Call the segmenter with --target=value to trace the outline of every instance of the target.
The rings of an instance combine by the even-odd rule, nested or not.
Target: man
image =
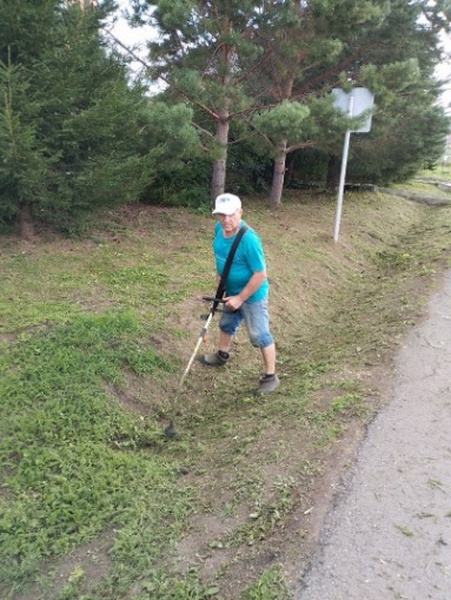
[[[260,238],[253,229],[249,227],[239,242],[227,279],[224,309],[219,322],[219,350],[214,354],[203,354],[198,357],[203,364],[210,366],[223,366],[228,362],[230,344],[242,320],[244,320],[252,346],[261,348],[265,372],[260,378],[255,394],[267,394],[273,392],[279,385],[279,379],[276,373],[276,353],[274,340],[269,326],[268,303],[268,282],[263,248]],[[229,250],[239,229],[247,224],[242,220],[242,205],[239,197],[228,192],[216,197],[215,208],[212,213],[218,219],[214,229],[213,249],[215,257],[218,280],[223,270]]]

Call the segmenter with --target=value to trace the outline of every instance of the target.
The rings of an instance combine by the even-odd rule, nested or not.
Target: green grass
[[[273,396],[256,400],[252,392],[261,364],[242,331],[237,337],[230,368],[209,374],[195,364],[182,391],[176,385],[200,331],[203,307],[196,297],[212,291],[211,216],[173,210],[113,214],[100,230],[72,240],[46,238],[31,246],[11,239],[0,240],[3,284],[0,290],[0,462],[0,595],[11,600],[140,600],[229,599],[288,600],[292,595],[276,556],[303,553],[302,540],[312,542],[304,516],[310,513],[328,463],[337,451],[337,442],[352,444],[380,405],[369,371],[387,362],[404,334],[418,318],[436,278],[448,264],[450,217],[448,208],[431,208],[397,198],[365,194],[346,197],[340,245],[330,241],[334,202],[326,196],[308,198],[292,196],[276,214],[254,199],[246,217],[264,237],[271,280],[271,305],[282,386]],[[174,415],[179,435],[171,441],[162,434],[169,417]],[[186,218],[193,220],[193,230],[186,232]],[[212,325],[211,345],[217,333]]]
[[[292,597],[284,582],[284,579],[282,569],[277,565],[265,570],[259,580],[244,591],[242,598],[242,600],[271,600],[276,598],[279,600],[288,600]]]
[[[190,506],[190,489],[178,489],[176,464],[167,462],[162,454],[161,433],[152,421],[125,413],[115,398],[105,392],[105,382],[121,383],[124,368],[142,376],[173,370],[173,366],[163,357],[136,341],[143,334],[136,318],[131,312],[106,312],[75,317],[68,322],[23,335],[8,353],[2,353],[0,377],[1,413],[1,434],[0,455],[3,466],[0,531],[2,561],[0,571],[2,581],[18,584],[33,572],[43,558],[63,553],[110,526],[119,529],[114,553],[125,569],[135,572],[137,555],[131,562],[127,547],[138,536],[147,542],[147,554],[141,558],[141,567],[150,564],[159,556],[154,536],[162,543],[162,531],[154,527],[163,518],[167,522],[167,543]]]

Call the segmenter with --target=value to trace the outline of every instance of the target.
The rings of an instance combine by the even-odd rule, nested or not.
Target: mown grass
[[[195,366],[174,408],[170,400],[178,396],[177,382],[202,324],[197,314],[203,310],[196,297],[209,292],[214,281],[210,247],[211,217],[205,214],[166,210],[115,213],[79,240],[44,239],[32,246],[4,239],[0,261],[4,282],[1,289],[0,428],[0,590],[3,597],[13,599],[166,599],[284,600],[291,597],[290,564],[301,563],[310,546],[308,518],[338,442],[353,444],[353,431],[362,429],[380,405],[370,372],[388,361],[407,328],[417,320],[436,276],[446,267],[451,223],[449,208],[427,207],[384,195],[359,194],[346,199],[340,244],[331,241],[334,204],[329,197],[288,197],[282,210],[272,214],[263,204],[251,201],[246,216],[264,238],[272,284],[271,301],[282,387],[276,395],[256,401],[251,392],[260,366],[242,331],[236,338],[231,368],[211,374]],[[179,435],[173,441],[162,433],[169,417],[175,417]],[[95,550],[97,541],[107,539],[101,551]],[[297,550],[297,559],[286,558]]]

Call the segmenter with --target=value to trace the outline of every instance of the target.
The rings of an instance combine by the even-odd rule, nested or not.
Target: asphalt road
[[[301,580],[296,600],[451,600],[451,273],[447,273],[442,286],[431,298],[426,318],[409,333],[398,355],[390,402],[371,424],[354,464],[324,525],[320,546],[310,568]]]

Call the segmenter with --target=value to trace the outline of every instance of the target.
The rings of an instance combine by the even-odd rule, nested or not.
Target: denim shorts
[[[219,322],[219,328],[225,333],[231,335],[235,335],[242,320],[244,320],[248,333],[251,344],[256,347],[260,348],[264,348],[271,345],[274,341],[269,327],[268,298],[253,302],[244,302],[238,310],[232,311],[225,306]]]

